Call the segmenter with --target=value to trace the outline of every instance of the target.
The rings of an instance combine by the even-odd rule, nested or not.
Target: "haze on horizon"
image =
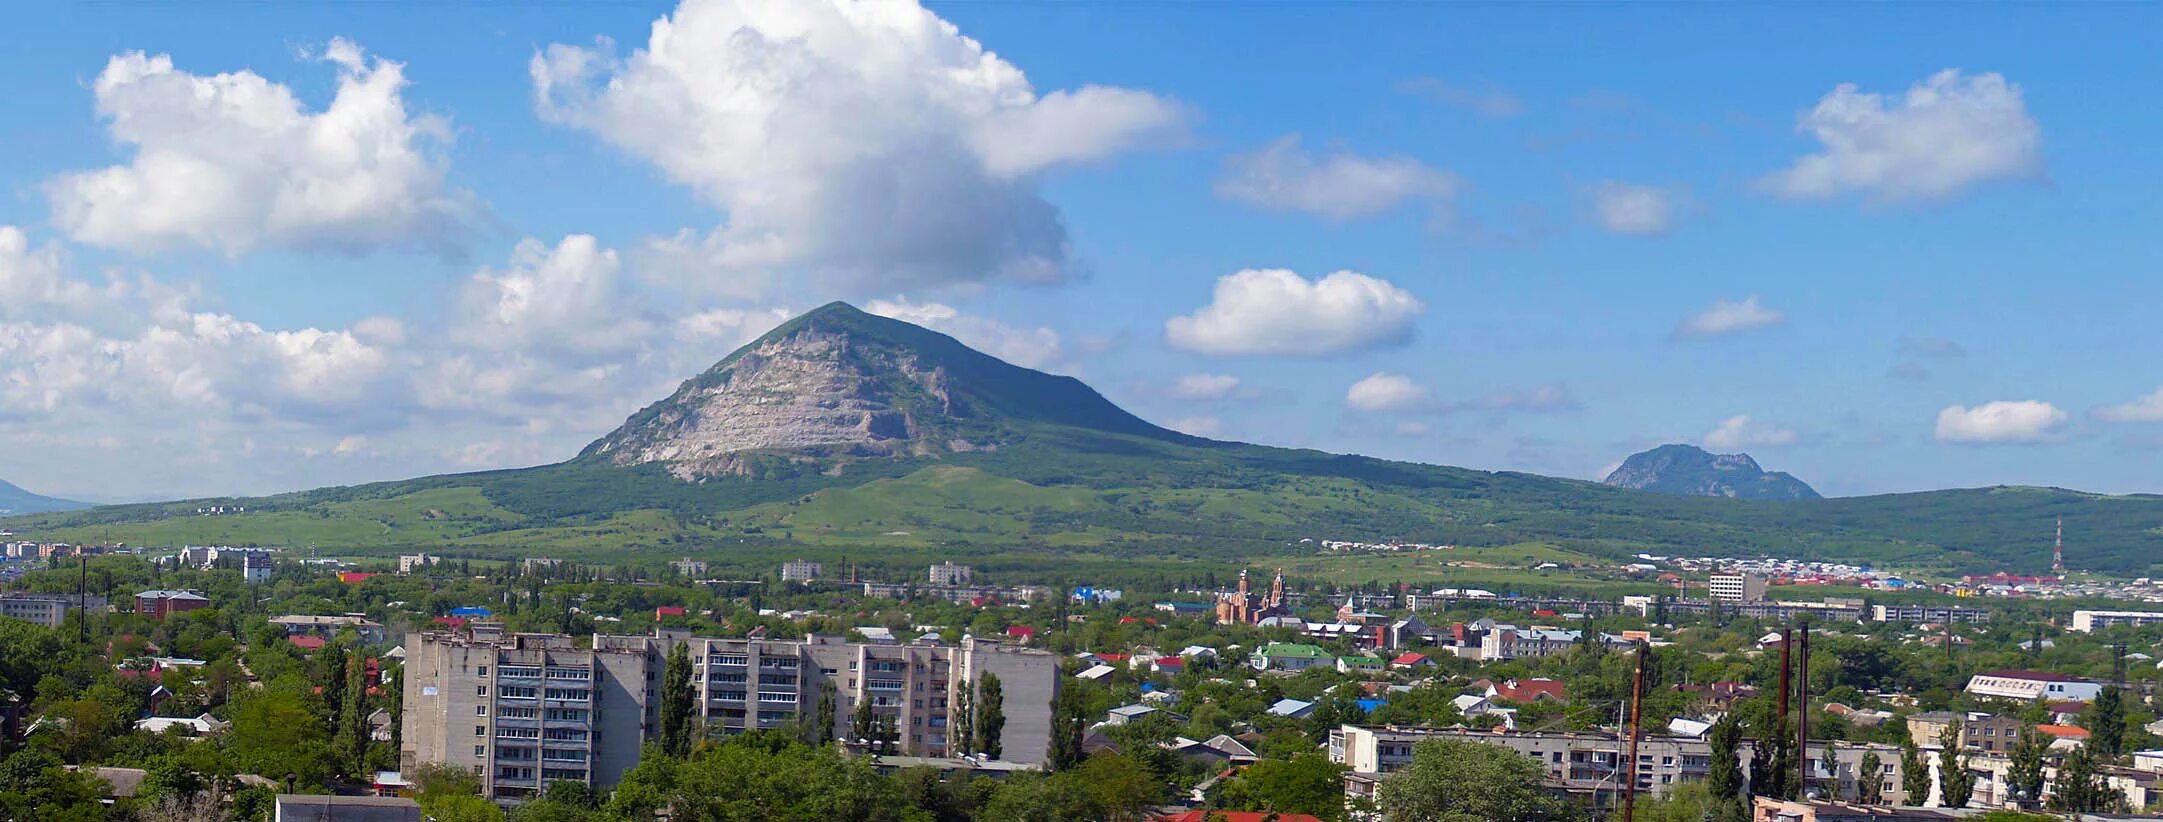
[[[2163,372],[2147,354],[2162,348],[2157,126],[2153,7],[1637,8],[1075,6],[686,2],[679,6],[44,7],[21,10],[0,67],[15,97],[1,126],[0,477],[42,494],[100,501],[253,493],[558,461],[776,322],[834,299],[929,327],[1014,363],[1078,377],[1144,419],[1203,436],[1597,480],[1629,454],[1666,441],[1748,453],[1831,496],[2016,482],[2111,492],[2163,492]]]

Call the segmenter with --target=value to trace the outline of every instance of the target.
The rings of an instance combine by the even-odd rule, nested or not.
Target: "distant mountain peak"
[[[1077,380],[1012,365],[931,330],[835,301],[785,322],[684,383],[672,395],[633,414],[624,425],[589,445],[580,456],[625,465],[660,463],[683,480],[756,473],[769,461],[817,462],[832,470],[851,460],[917,456],[996,449],[1015,442],[1037,426],[1061,426],[1172,440],[1191,439],[1135,418]]]
[[[1606,485],[1684,496],[1707,496],[1760,500],[1793,500],[1822,498],[1808,484],[1784,472],[1767,472],[1748,454],[1714,454],[1689,444],[1666,444],[1631,456],[1603,480]]]
[[[0,480],[0,516],[19,514],[66,511],[92,507],[86,503],[43,496],[29,492],[4,480]]]

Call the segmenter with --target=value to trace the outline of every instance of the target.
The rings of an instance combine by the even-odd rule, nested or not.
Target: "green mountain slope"
[[[1539,542],[1588,553],[1754,554],[1967,568],[2038,570],[2047,567],[2052,522],[2066,518],[2068,563],[2080,568],[2147,574],[2163,557],[2163,497],[2094,495],[2056,489],[1992,488],[1821,500],[1763,501],[1674,496],[1541,476],[1399,462],[1201,439],[1160,429],[1122,411],[1078,381],[1013,367],[933,332],[836,305],[783,325],[638,414],[567,463],[317,490],[253,499],[118,506],[0,520],[0,525],[39,538],[163,545],[199,542],[282,544],[365,551],[461,549],[502,556],[811,546],[1056,551],[1071,549],[1140,558],[1191,556],[1237,557],[1294,552],[1299,539],[1404,540],[1484,546]],[[244,503],[247,514],[204,518],[192,513],[206,502]],[[783,419],[757,418],[777,408],[794,409]]]

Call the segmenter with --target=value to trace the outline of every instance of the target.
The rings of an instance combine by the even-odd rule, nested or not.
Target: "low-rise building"
[[[1922,605],[1918,604],[1896,605],[1872,605],[1872,620],[1878,622],[1925,623],[1946,624],[1950,623],[1971,624],[1988,623],[1993,615],[1989,609],[1949,605]]]
[[[1273,642],[1256,651],[1251,660],[1252,667],[1259,671],[1277,671],[1294,673],[1316,666],[1332,666],[1336,659],[1318,646],[1300,643],[1277,643]]]
[[[372,645],[383,643],[387,638],[384,626],[357,614],[338,615],[288,615],[271,618],[268,622],[284,631],[288,637],[312,636],[327,639],[334,638],[341,630],[352,628],[361,642]]]
[[[0,617],[19,619],[54,629],[65,624],[69,612],[87,603],[90,614],[104,613],[108,606],[106,597],[93,595],[79,597],[71,594],[51,594],[20,592],[0,593]]]
[[[157,589],[139,592],[135,597],[135,609],[137,614],[161,621],[170,615],[210,607],[210,602],[208,598],[194,591]]]
[[[2163,624],[2163,612],[2122,611],[2106,610],[2074,610],[2068,630],[2076,632],[2089,633],[2099,629],[2117,626],[2142,626]]]
[[[421,808],[414,799],[399,797],[278,794],[275,798],[273,822],[422,822]]]
[[[2028,702],[2040,698],[2050,701],[2067,701],[2090,702],[2101,692],[2102,684],[2052,672],[2017,670],[2002,670],[1977,674],[1971,678],[1965,689],[1968,693],[1978,696]]]

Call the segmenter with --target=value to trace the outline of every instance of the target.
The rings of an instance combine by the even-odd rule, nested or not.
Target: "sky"
[[[685,3],[671,4],[51,4],[22,9],[0,41],[7,116],[0,118],[0,476],[37,492],[100,502],[256,493],[559,461],[779,320],[836,299],[934,328],[1017,364],[1077,376],[1147,420],[1208,437],[1597,480],[1629,454],[1667,441],[1748,453],[1835,496],[2013,483],[2163,493],[2163,306],[2162,148],[2151,38],[2163,9],[2138,6],[1180,3]]]

